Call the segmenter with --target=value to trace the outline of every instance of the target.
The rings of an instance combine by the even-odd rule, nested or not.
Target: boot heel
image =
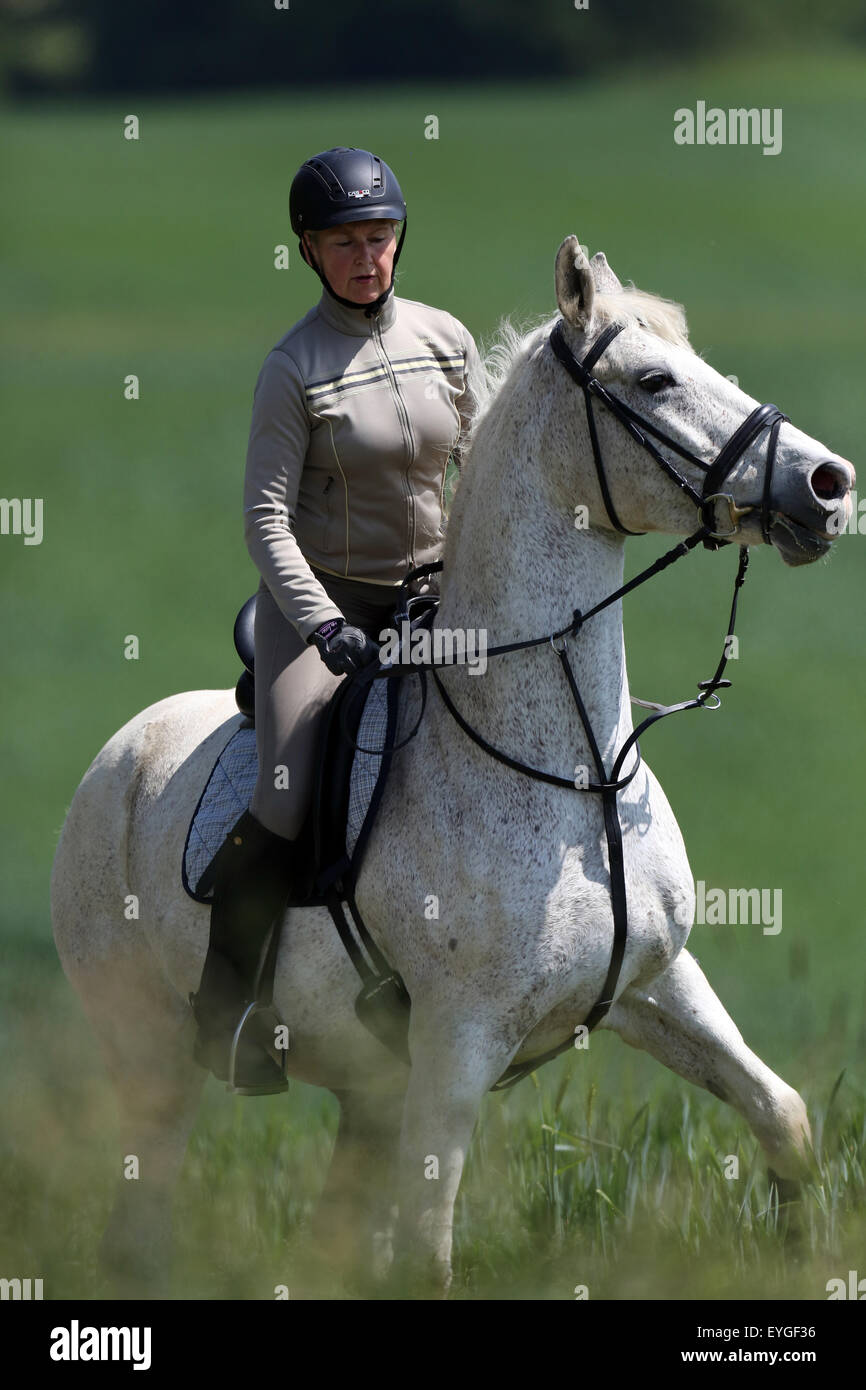
[[[261,1028],[260,1014],[269,1007],[260,996],[273,990],[269,967],[276,954],[277,935],[287,901],[296,852],[291,851],[295,842],[281,839],[246,812],[233,827],[205,874],[204,881],[214,883],[209,945],[198,993],[189,998],[199,1030],[193,1052],[196,1061],[226,1083],[231,1092],[247,1095],[273,1094],[288,1090],[286,1052],[277,1064],[271,1054],[275,1037]],[[283,1021],[270,1011],[275,1025]]]

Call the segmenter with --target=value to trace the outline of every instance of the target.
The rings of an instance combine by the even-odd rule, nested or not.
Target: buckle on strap
[[[701,498],[701,509],[702,517],[709,530],[709,535],[713,540],[725,539],[731,536],[739,529],[740,521],[743,517],[754,511],[754,504],[743,507],[737,505],[732,494],[725,492],[713,492]],[[721,500],[727,503],[731,525],[731,530],[723,531],[711,528],[715,521],[714,509],[709,505]]]

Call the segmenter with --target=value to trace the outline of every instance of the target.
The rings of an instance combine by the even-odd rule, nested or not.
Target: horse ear
[[[592,268],[575,235],[569,235],[562,243],[558,251],[555,266],[555,289],[558,306],[565,320],[580,331],[585,331],[591,319],[595,290]]]
[[[604,253],[599,250],[590,261],[596,290],[600,293],[617,293],[622,291],[623,287],[619,279],[607,261]]]

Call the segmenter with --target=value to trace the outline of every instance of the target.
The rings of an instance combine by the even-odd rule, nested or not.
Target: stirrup
[[[261,1086],[245,1086],[236,1084],[235,1077],[237,1050],[245,1025],[259,1012],[270,1012],[273,1018],[279,1018],[269,1006],[255,1000],[247,1005],[234,1032],[229,1057],[228,1078],[226,1089],[232,1093],[246,1095],[277,1094],[288,1088],[288,1053],[290,1042],[282,1052],[282,1059],[279,1066],[284,1085],[278,1086],[273,1083]]]

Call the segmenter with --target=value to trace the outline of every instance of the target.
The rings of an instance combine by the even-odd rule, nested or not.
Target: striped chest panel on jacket
[[[375,320],[336,303],[324,291],[321,299],[266,356],[255,387],[244,484],[244,529],[248,551],[284,615],[307,637],[319,623],[340,613],[310,569],[385,586],[397,585],[411,567],[440,558],[444,533],[443,492],[449,455],[459,456],[476,403],[484,394],[484,371],[471,333],[447,312],[406,299],[388,300]]]
[[[420,332],[416,323],[404,324],[402,314],[386,333],[375,330],[369,338],[342,339],[338,370],[334,370],[333,349],[312,355],[331,361],[331,370],[320,371],[316,360],[305,374],[305,393],[310,425],[310,443],[299,490],[296,531],[299,543],[314,565],[340,574],[375,578],[384,570],[394,575],[426,560],[441,543],[441,506],[446,467],[462,428],[458,402],[465,385],[466,353],[458,338],[439,325]]]

